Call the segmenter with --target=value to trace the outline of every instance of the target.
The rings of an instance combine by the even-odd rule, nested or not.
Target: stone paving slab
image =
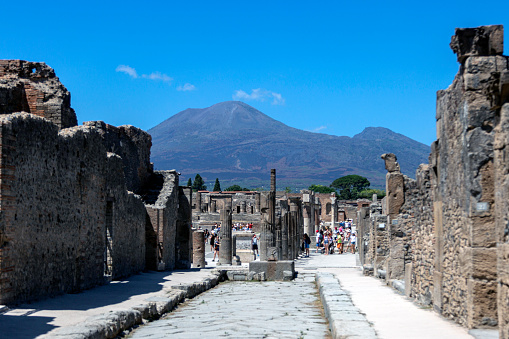
[[[327,326],[327,322],[322,313],[316,285],[312,282],[226,282],[214,288],[183,304],[162,319],[146,325],[132,332],[132,338],[162,338],[166,337],[185,338],[213,338],[220,337],[243,338],[326,338],[330,335]]]

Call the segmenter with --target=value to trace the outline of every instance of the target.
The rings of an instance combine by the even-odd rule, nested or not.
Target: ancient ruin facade
[[[65,128],[72,127],[77,125],[77,119],[74,111],[71,107],[71,97],[69,92],[60,82],[53,69],[44,63],[19,60],[0,60],[0,114],[9,114],[17,112],[25,112],[45,118],[53,122],[60,128]]]
[[[506,149],[508,139],[509,84],[508,57],[503,56],[503,26],[484,26],[476,28],[457,29],[450,46],[457,55],[460,69],[450,87],[437,93],[437,139],[432,145],[429,164],[423,164],[417,170],[415,180],[400,175],[395,156],[391,154],[383,155],[387,170],[387,199],[384,213],[387,223],[374,221],[375,225],[365,226],[363,256],[367,272],[380,268],[375,260],[376,252],[385,252],[386,256],[382,263],[386,281],[404,280],[406,294],[421,303],[431,306],[443,315],[469,328],[499,326],[501,338],[509,338],[508,285],[507,266],[508,172]],[[363,225],[375,218],[375,213],[364,210]],[[384,223],[386,234],[377,234],[370,229],[379,228]]]
[[[150,161],[151,138],[149,134],[132,126],[115,127],[101,122],[88,122],[76,127],[76,117],[70,105],[70,95],[48,65],[17,60],[0,60],[0,148],[0,304],[11,304],[29,301],[62,293],[80,291],[147,269],[172,269],[179,265],[189,267],[191,259],[191,208],[191,192],[180,188],[177,171],[153,171]]]

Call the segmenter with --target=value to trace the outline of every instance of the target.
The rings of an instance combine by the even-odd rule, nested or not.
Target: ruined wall
[[[397,195],[392,192],[387,197],[388,206],[393,206],[397,205],[393,202],[397,201],[398,206],[400,202],[402,203],[397,210],[395,208],[390,212],[400,212],[396,214],[389,215],[388,222],[388,233],[390,245],[390,249],[386,265],[387,274],[385,279],[388,281],[395,279],[400,280],[404,278],[405,270],[405,264],[411,262],[412,249],[410,242],[412,238],[413,228],[416,220],[416,215],[420,212],[416,203],[418,192],[416,181],[404,175],[400,176],[394,173],[388,173],[392,178],[396,177],[398,184],[398,191]],[[402,187],[399,187],[400,180],[402,180]],[[400,198],[398,195],[404,196]]]
[[[509,338],[508,276],[509,250],[508,243],[508,180],[509,168],[505,151],[509,139],[508,132],[509,121],[507,103],[509,96],[508,58],[503,55],[503,26],[484,26],[471,29],[457,29],[450,46],[458,56],[460,68],[451,86],[437,93],[437,140],[432,144],[429,165],[421,165],[417,171],[415,181],[400,175],[394,154],[383,155],[388,170],[384,211],[389,220],[389,257],[382,259],[385,248],[384,235],[374,224],[370,225],[371,231],[364,233],[364,239],[370,242],[365,249],[364,262],[375,264],[375,272],[383,259],[387,268],[386,280],[406,278],[405,292],[420,303],[433,306],[435,310],[469,328],[496,326],[500,321],[501,337]],[[370,221],[380,217],[371,211]]]
[[[130,125],[125,125],[117,127],[107,124],[102,121],[89,121],[82,124],[88,126],[96,128],[103,140],[104,145],[107,150],[120,156],[123,162],[125,178],[127,189],[136,193],[142,194],[148,183],[150,176],[153,171],[152,166],[150,161],[151,137],[148,133],[140,129]]]
[[[77,119],[74,111],[70,105],[71,98],[69,92],[60,82],[53,69],[48,66],[44,63],[34,62],[29,62],[21,60],[0,60],[0,114],[7,114],[24,111],[47,119],[53,122],[60,128],[72,127],[77,125]]]
[[[186,187],[178,186],[178,209],[176,225],[175,258],[175,268],[186,269],[191,267],[193,247],[192,232],[192,191],[191,187]]]
[[[409,291],[408,295],[414,298],[420,304],[427,306],[432,304],[433,283],[435,256],[434,247],[435,241],[433,211],[433,201],[431,181],[432,172],[431,165],[421,165],[416,172],[416,194],[407,197],[407,199],[414,208],[414,218],[411,243],[408,255],[411,259],[411,263],[407,262],[406,269],[408,273],[405,280],[405,284]]]
[[[0,118],[0,207],[1,211],[0,218],[0,303],[21,302],[66,292],[75,292],[101,284],[111,279],[132,274],[144,268],[145,249],[144,242],[145,211],[142,201],[136,196],[127,192],[123,182],[122,163],[119,157],[106,151],[99,133],[94,129],[86,127],[75,127],[58,132],[58,126],[48,121],[22,112]]]
[[[496,261],[495,216],[493,211],[494,195],[494,181],[493,148],[496,105],[493,95],[501,73],[507,69],[507,58],[501,55],[503,51],[503,28],[499,26],[485,26],[472,29],[457,29],[451,41],[451,46],[461,64],[460,69],[451,86],[437,94],[437,140],[433,149],[437,158],[438,199],[441,203],[440,215],[436,220],[435,235],[444,241],[437,249],[437,257],[443,260],[435,260],[435,276],[434,291],[437,302],[434,306],[445,315],[470,328],[497,324],[496,289]]]
[[[498,298],[498,318],[500,331],[500,338],[506,339],[509,338],[509,212],[509,153],[509,103],[505,103],[499,113],[495,130],[496,135],[494,147],[495,149],[495,176],[496,198],[495,202],[496,224],[496,234],[498,246],[497,251],[497,264],[498,286],[497,292]],[[506,81],[501,87],[508,90],[509,79],[505,77]],[[502,97],[502,102],[508,102],[509,95]]]
[[[176,171],[173,170],[169,171],[155,171],[151,179],[152,195],[143,196],[148,216],[146,232],[147,234],[147,253],[146,264],[148,269],[157,270],[170,270],[175,268],[176,262],[176,255],[175,251],[176,239],[176,226],[178,215],[178,197],[179,177]]]

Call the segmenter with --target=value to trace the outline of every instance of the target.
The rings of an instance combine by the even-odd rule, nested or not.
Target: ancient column
[[[240,257],[238,255],[237,257],[236,250],[237,236],[238,235],[234,234],[232,236],[232,264],[235,265],[241,265]]]
[[[200,230],[197,230],[192,233],[193,245],[193,267],[196,268],[204,268],[205,266],[205,246],[204,231]]]
[[[271,187],[270,191],[272,192],[276,192],[276,169],[271,169]]]
[[[337,208],[336,199],[335,193],[331,193],[331,212],[332,216],[331,217],[331,226],[333,230],[336,225],[337,217]]]
[[[216,205],[216,201],[211,198],[211,211],[212,213],[216,213],[217,212]]]
[[[260,245],[259,251],[260,253],[260,261],[266,261],[268,257],[268,251],[274,247],[274,235],[272,230],[272,226],[270,221],[271,217],[270,209],[271,205],[271,200],[272,192],[262,192],[261,197],[261,222]]]
[[[304,202],[303,210],[303,214],[304,232],[308,234],[308,236],[311,232],[310,227],[311,229],[311,206],[310,195],[309,191],[305,191],[303,194],[303,204]]]
[[[297,239],[298,216],[298,204],[299,198],[290,198],[290,213],[291,217],[290,228],[290,234],[291,250],[291,254],[290,259],[294,259],[298,256],[299,252],[298,247],[300,244],[298,246],[299,239]]]
[[[289,256],[288,255],[289,250],[288,233],[289,229],[288,220],[289,215],[288,212],[288,201],[286,200],[282,200],[280,201],[281,211],[281,239],[282,237],[281,244],[282,251],[281,256],[282,260],[288,260]]]
[[[221,227],[219,235],[220,239],[219,260],[218,265],[232,265],[232,219],[231,210],[226,208],[220,210]]]
[[[260,194],[261,193],[257,192],[255,194],[255,211],[256,213],[260,213],[261,209],[260,208]]]
[[[201,194],[200,192],[196,192],[196,209],[198,213],[201,213],[202,211],[202,199]]]
[[[246,201],[242,201],[241,204],[241,213],[246,213]]]
[[[316,207],[315,200],[315,194],[312,190],[310,193],[310,205],[309,218],[310,216],[309,226],[307,230],[305,228],[305,234],[306,232],[310,238],[313,234],[315,226],[315,211]]]

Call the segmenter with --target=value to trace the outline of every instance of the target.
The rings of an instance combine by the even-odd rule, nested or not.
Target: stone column
[[[241,265],[240,257],[238,255],[237,257],[236,250],[237,236],[238,235],[234,234],[232,236],[232,264],[235,265]]]
[[[197,230],[192,233],[193,249],[193,267],[196,268],[203,268],[206,266],[205,261],[205,246],[204,231],[200,230]]]
[[[289,252],[288,231],[289,231],[288,226],[289,228],[288,222],[289,224],[288,217],[289,217],[288,210],[288,204],[287,200],[283,200],[280,202],[281,210],[281,235],[282,233],[281,239],[282,237],[281,244],[282,252],[281,256],[282,260],[288,260],[289,258],[288,254]]]
[[[333,230],[336,225],[337,217],[337,205],[336,203],[337,199],[335,195],[335,193],[331,193],[331,215],[332,213],[331,220],[331,226]]]
[[[198,213],[201,213],[202,211],[202,199],[201,194],[200,192],[196,192],[196,209]]]
[[[220,212],[221,225],[221,229],[219,234],[220,238],[220,242],[219,259],[218,265],[231,265],[232,263],[232,217],[230,209],[222,209]]]
[[[260,208],[260,194],[261,193],[257,192],[255,194],[255,211],[256,213],[260,213],[261,209]]]
[[[290,240],[292,244],[291,249],[291,259],[295,259],[298,255],[299,252],[298,247],[298,243],[299,239],[297,239],[298,216],[298,202],[299,198],[290,198],[290,212],[291,216],[290,231]]]
[[[211,198],[211,211],[212,213],[216,213],[217,212],[216,205],[216,201]]]
[[[246,201],[242,201],[241,204],[241,213],[246,213]]]
[[[314,192],[310,192],[310,210],[309,214],[310,218],[310,224],[307,230],[305,228],[305,234],[306,232],[310,238],[313,234],[315,226],[315,211],[316,207],[315,200],[315,194]]]
[[[308,191],[303,194],[303,214],[304,232],[310,234],[311,232],[311,200],[310,202],[311,197]]]
[[[261,209],[262,214],[261,217],[261,223],[260,246],[259,250],[260,252],[260,261],[266,261],[269,257],[268,252],[275,247],[275,243],[273,227],[271,223],[271,219],[273,218],[271,211],[273,199],[273,192],[262,192],[262,196],[261,200],[262,204]]]
[[[271,192],[276,192],[276,169],[271,169]]]

